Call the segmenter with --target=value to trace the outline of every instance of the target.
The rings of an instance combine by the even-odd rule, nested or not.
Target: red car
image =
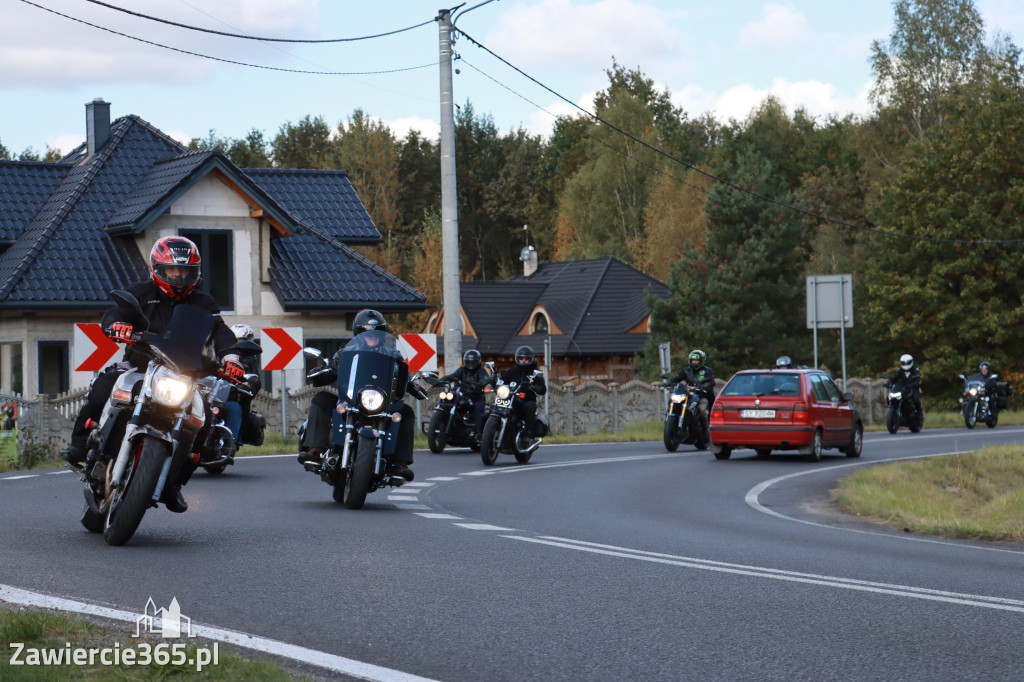
[[[735,374],[716,398],[710,413],[711,450],[717,459],[728,459],[735,448],[751,448],[760,456],[767,456],[774,450],[797,450],[810,461],[819,461],[825,448],[837,448],[850,457],[861,456],[863,440],[863,426],[861,418],[851,404],[852,394],[843,394],[827,372],[811,369],[765,370],[745,370]]]

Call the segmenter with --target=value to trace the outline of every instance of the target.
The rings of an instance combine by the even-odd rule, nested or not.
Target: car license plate
[[[775,419],[776,410],[754,409],[743,409],[740,414],[741,418],[760,419]]]
[[[512,402],[511,398],[506,399],[495,399],[494,405],[498,407],[510,407]]]

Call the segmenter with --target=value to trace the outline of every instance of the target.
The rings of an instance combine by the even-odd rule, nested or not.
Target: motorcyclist
[[[790,369],[792,366],[792,361],[788,356],[784,355],[779,357],[776,361],[776,369]]]
[[[129,285],[127,289],[140,303],[145,320],[133,309],[126,309],[116,305],[104,313],[100,324],[105,334],[114,340],[127,345],[122,361],[106,368],[94,379],[73,428],[70,446],[59,453],[74,467],[87,467],[87,420],[98,421],[120,375],[132,368],[145,369],[150,359],[135,349],[131,338],[133,333],[142,330],[148,320],[148,332],[161,333],[169,322],[176,305],[189,304],[205,309],[216,317],[211,339],[218,357],[224,365],[225,374],[241,378],[245,372],[236,354],[223,354],[224,350],[236,343],[236,337],[221,318],[218,304],[209,293],[196,289],[201,270],[201,258],[197,246],[186,237],[172,236],[159,239],[152,248],[150,256],[150,278]],[[190,460],[182,467],[178,477],[166,483],[160,499],[170,511],[180,513],[186,511],[187,505],[180,490],[196,467]]]
[[[301,439],[298,459],[300,463],[321,461],[322,454],[329,446],[332,412],[338,404],[338,395],[327,391],[321,391],[314,395],[311,401],[305,430]],[[412,481],[413,473],[409,466],[413,463],[413,443],[415,424],[414,410],[402,400],[399,407],[396,411],[401,415],[394,459],[389,465],[388,473]],[[365,309],[357,314],[353,321],[354,341],[361,342],[361,350],[378,350],[382,352],[393,352],[380,343],[381,334],[363,334],[367,332],[388,332],[388,326],[383,316],[375,310]],[[311,380],[314,386],[324,386],[334,384],[337,380],[337,368],[343,349],[335,354],[330,366],[312,375]]]
[[[713,370],[707,362],[707,357],[705,352],[699,349],[694,349],[689,353],[687,364],[677,375],[669,379],[667,383],[672,384],[682,382],[694,387],[699,391],[698,409],[702,427],[707,431],[709,424],[709,410],[715,398],[715,379]]]
[[[910,354],[904,354],[899,358],[900,368],[895,374],[892,383],[898,383],[903,385],[904,391],[911,400],[918,414],[922,412],[920,397],[921,393],[921,374],[919,368],[915,366],[914,359]]]
[[[486,368],[481,365],[482,357],[479,351],[475,349],[468,349],[463,356],[463,365],[449,374],[437,379],[438,384],[450,381],[458,381],[463,395],[471,401],[473,411],[474,427],[474,435],[478,441],[482,433],[485,407],[484,388],[493,380]]]
[[[985,392],[988,397],[989,407],[990,412],[994,415],[998,412],[997,387],[997,383],[996,378],[991,369],[991,365],[988,361],[984,361],[979,364],[978,369],[985,382]]]
[[[537,397],[547,393],[547,388],[542,374],[538,374],[535,378],[531,378],[533,374],[538,368],[533,349],[526,344],[517,348],[515,352],[515,366],[505,371],[500,378],[504,384],[517,383],[517,392],[526,394],[524,398],[513,403],[513,408],[516,416],[524,422],[528,433],[535,434],[537,402]]]
[[[247,376],[246,383],[253,396],[239,394],[239,401],[230,401],[225,404],[225,424],[232,433],[237,447],[239,443],[240,430],[242,422],[250,417],[252,399],[261,388],[261,382],[257,374],[259,367],[259,354],[240,354],[240,362]],[[249,324],[239,323],[229,327],[238,341],[254,341],[255,331]]]

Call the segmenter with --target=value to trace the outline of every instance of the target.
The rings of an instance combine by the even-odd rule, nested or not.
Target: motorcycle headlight
[[[361,391],[358,396],[358,402],[361,409],[367,413],[374,414],[378,412],[384,407],[385,397],[383,393],[376,389],[368,388]]]
[[[454,399],[454,393],[449,392],[449,393],[444,394],[443,397],[444,399],[450,401]]]
[[[177,374],[166,368],[161,367],[153,374],[152,383],[152,396],[157,403],[169,407],[180,407],[191,393],[193,385],[192,380],[185,376]]]
[[[684,402],[686,398],[685,394],[671,394],[671,401],[674,403],[680,403]]]
[[[899,392],[891,392],[888,396],[892,399],[901,399],[903,393]]]
[[[497,388],[496,394],[498,398],[505,399],[510,395],[510,389],[508,385],[502,385]]]
[[[978,392],[977,388],[973,387],[969,389],[969,394],[972,396],[976,396]]]

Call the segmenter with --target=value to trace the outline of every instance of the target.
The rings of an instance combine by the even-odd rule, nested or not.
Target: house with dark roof
[[[97,322],[112,302],[109,291],[148,277],[148,256],[153,243],[164,236],[183,235],[196,242],[203,258],[201,287],[218,299],[226,324],[247,323],[257,330],[267,327],[301,327],[307,344],[335,344],[351,335],[351,319],[365,306],[396,313],[425,310],[425,295],[354,251],[352,245],[375,245],[381,236],[343,171],[239,169],[217,148],[190,150],[134,114],[110,121],[110,104],[98,99],[86,105],[87,141],[55,163],[0,161],[0,392],[57,393],[88,384],[93,375],[72,368],[73,323]],[[300,370],[288,384],[301,385]]]
[[[645,299],[647,292],[665,300],[670,293],[666,285],[613,257],[552,263],[538,263],[535,250],[529,247],[523,251],[524,274],[505,282],[461,282],[460,291],[464,351],[476,347],[486,361],[493,360],[501,367],[511,366],[516,348],[527,344],[535,350],[539,365],[544,366],[544,343],[549,340],[551,357],[550,378],[563,382],[599,381],[624,383],[634,378],[634,357],[646,343],[651,313]],[[442,308],[429,319],[425,332],[443,334],[445,312]]]

